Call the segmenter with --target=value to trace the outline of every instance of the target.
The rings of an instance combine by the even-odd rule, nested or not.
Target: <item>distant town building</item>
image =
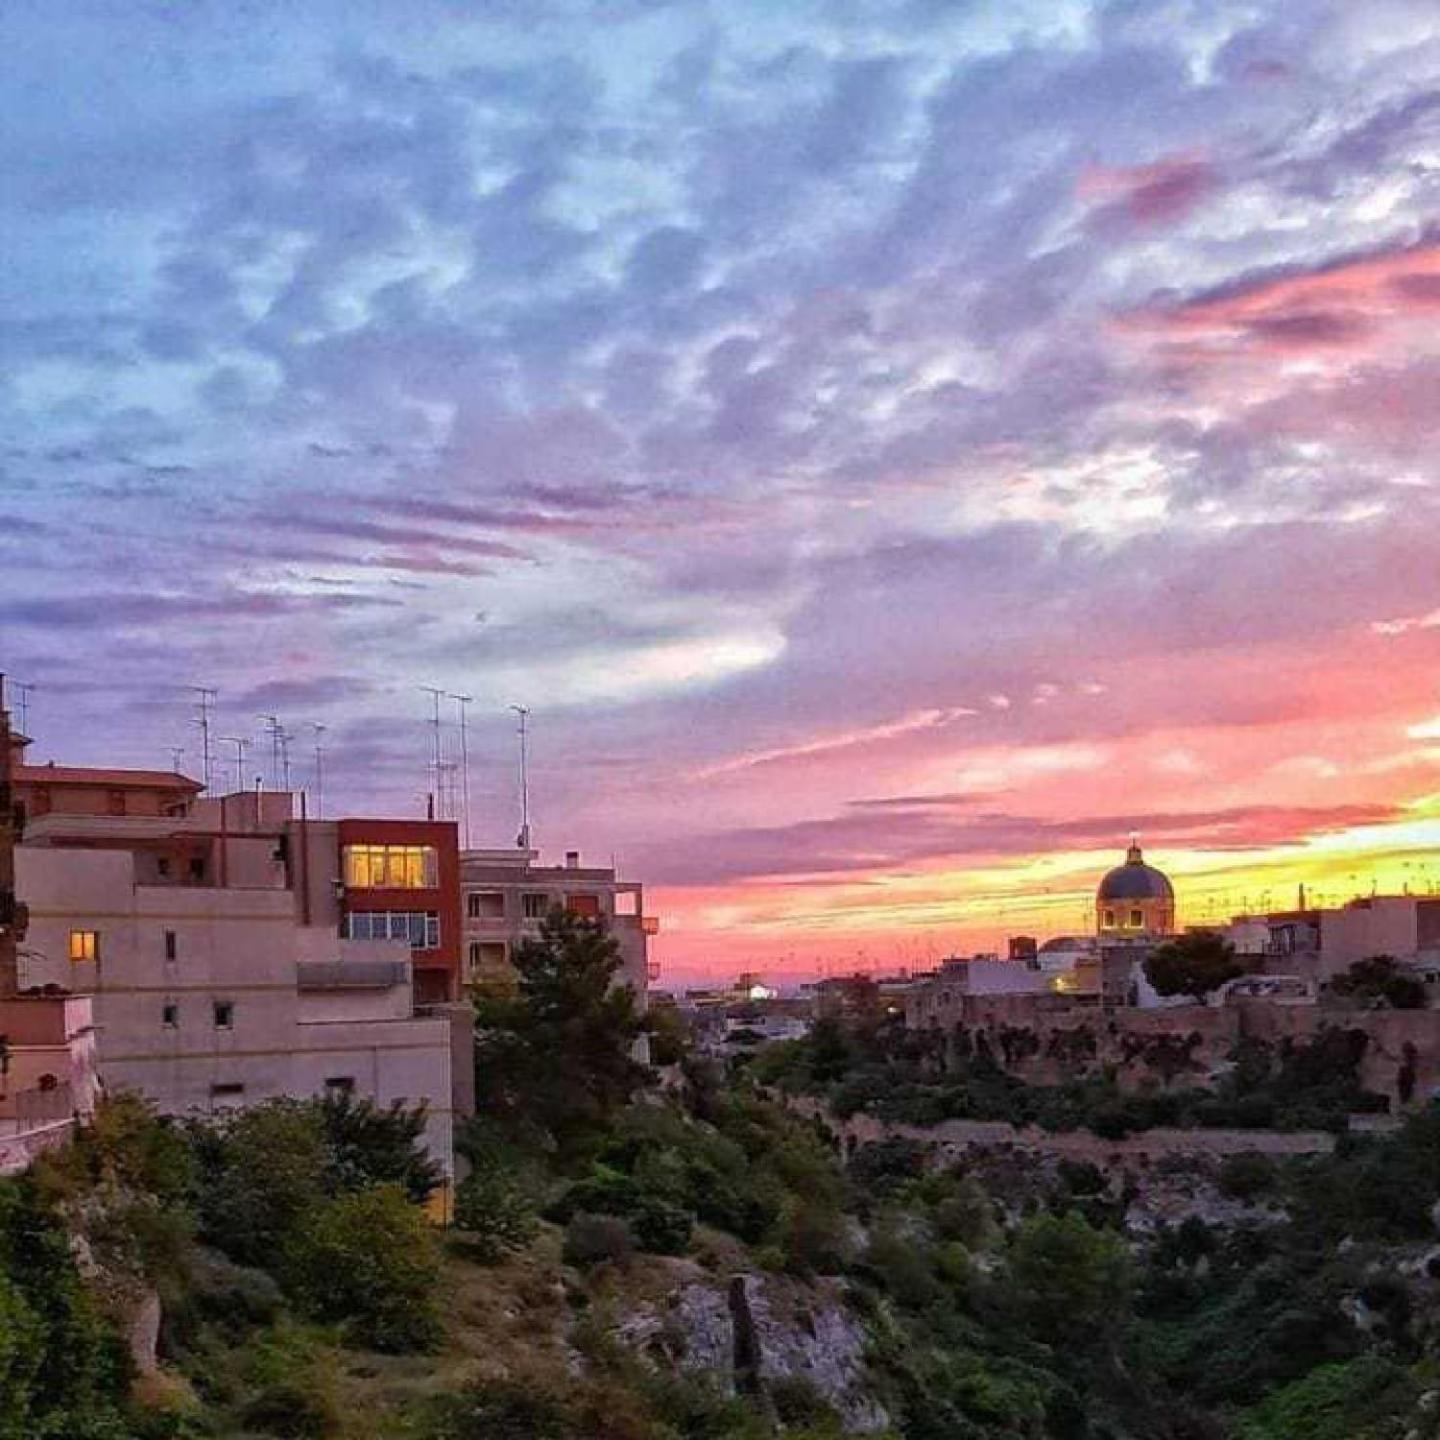
[[[543,918],[554,907],[602,924],[618,945],[622,962],[620,979],[631,987],[643,1007],[650,982],[659,974],[649,959],[649,941],[659,930],[658,919],[645,913],[642,884],[619,879],[613,867],[582,866],[579,851],[567,851],[564,866],[538,864],[539,851],[526,849],[466,850],[460,858],[460,884],[463,900],[464,979],[467,984],[509,987],[515,983],[511,957],[517,943],[538,935]]]
[[[1170,880],[1163,872],[1145,863],[1140,846],[1132,842],[1127,852],[1125,863],[1112,869],[1102,878],[1096,893],[1096,933],[1103,939],[1167,936],[1175,931],[1175,896]]]

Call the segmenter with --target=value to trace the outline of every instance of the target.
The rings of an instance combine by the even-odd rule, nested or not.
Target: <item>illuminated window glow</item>
[[[355,844],[344,848],[345,884],[353,888],[377,888],[412,889],[435,888],[438,883],[438,856],[435,847],[425,846]]]
[[[98,961],[99,939],[99,932],[91,930],[71,930],[69,934],[69,959],[74,963],[93,962]]]

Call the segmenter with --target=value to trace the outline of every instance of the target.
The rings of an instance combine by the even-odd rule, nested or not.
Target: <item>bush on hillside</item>
[[[427,1349],[439,1338],[440,1326],[434,1297],[439,1275],[438,1245],[427,1221],[398,1185],[375,1187],[321,1202],[303,1214],[286,1246],[281,1268],[287,1289],[310,1315],[325,1321],[345,1321],[354,1338],[373,1349],[394,1352]]]
[[[572,1215],[566,1227],[562,1255],[565,1263],[584,1269],[605,1262],[621,1264],[628,1260],[635,1247],[630,1228],[625,1220],[613,1215],[593,1214],[581,1211]]]

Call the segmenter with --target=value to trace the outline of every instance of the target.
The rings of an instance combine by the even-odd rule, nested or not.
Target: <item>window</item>
[[[1113,909],[1107,909],[1103,910],[1102,923],[1105,928],[1113,928],[1115,925],[1115,913]]]
[[[124,816],[126,812],[126,797],[124,791],[116,789],[108,792],[107,799],[107,813],[111,816]]]
[[[436,949],[440,943],[439,915],[434,912],[353,911],[347,914],[344,933],[348,938],[358,940],[404,940],[414,949]]]
[[[37,1088],[42,1092],[53,1092],[59,1089],[59,1081],[57,1076],[52,1073],[46,1073],[39,1076],[37,1082]]]
[[[162,1008],[162,1025],[166,1028],[178,1028],[179,1018],[178,1002],[166,1001]]]
[[[233,1029],[235,1004],[228,1001],[215,1001],[213,1007],[213,1021],[215,1029]]]
[[[566,896],[566,907],[570,914],[584,919],[597,920],[601,917],[600,897],[595,894],[572,894]]]
[[[344,850],[345,883],[350,888],[434,889],[438,883],[438,854],[433,846],[379,845],[357,845],[347,845]]]
[[[160,877],[167,878],[171,875],[171,862],[169,857],[162,856],[157,859],[157,872]]]
[[[1132,909],[1130,913],[1130,927],[1138,929],[1143,927],[1144,921],[1143,912],[1138,909]]]
[[[473,919],[503,919],[505,915],[505,896],[503,892],[487,891],[489,892],[472,892],[467,895],[467,916]]]
[[[471,942],[468,948],[468,954],[469,964],[472,970],[478,968],[480,964],[482,947],[480,942]]]
[[[351,1076],[326,1077],[325,1086],[327,1093],[334,1095],[353,1093],[355,1087],[355,1079]]]
[[[213,1083],[210,1087],[210,1094],[212,1098],[233,1098],[243,1096],[246,1087],[241,1083],[229,1082]]]
[[[523,897],[523,914],[525,919],[542,919],[547,913],[551,905],[550,897],[543,893],[525,893]]]
[[[164,957],[166,961],[175,961],[178,957],[178,941],[177,932],[167,929],[164,933]]]
[[[190,878],[196,881],[203,880],[205,872],[205,862],[203,856],[190,857],[188,869]]]
[[[97,962],[99,958],[99,932],[91,930],[71,930],[69,934],[69,958],[74,963]]]

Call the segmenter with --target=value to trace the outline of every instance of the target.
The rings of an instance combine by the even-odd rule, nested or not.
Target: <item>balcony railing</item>
[[[408,983],[410,966],[404,962],[381,961],[308,962],[297,966],[297,987],[302,991],[361,989],[385,989]]]

